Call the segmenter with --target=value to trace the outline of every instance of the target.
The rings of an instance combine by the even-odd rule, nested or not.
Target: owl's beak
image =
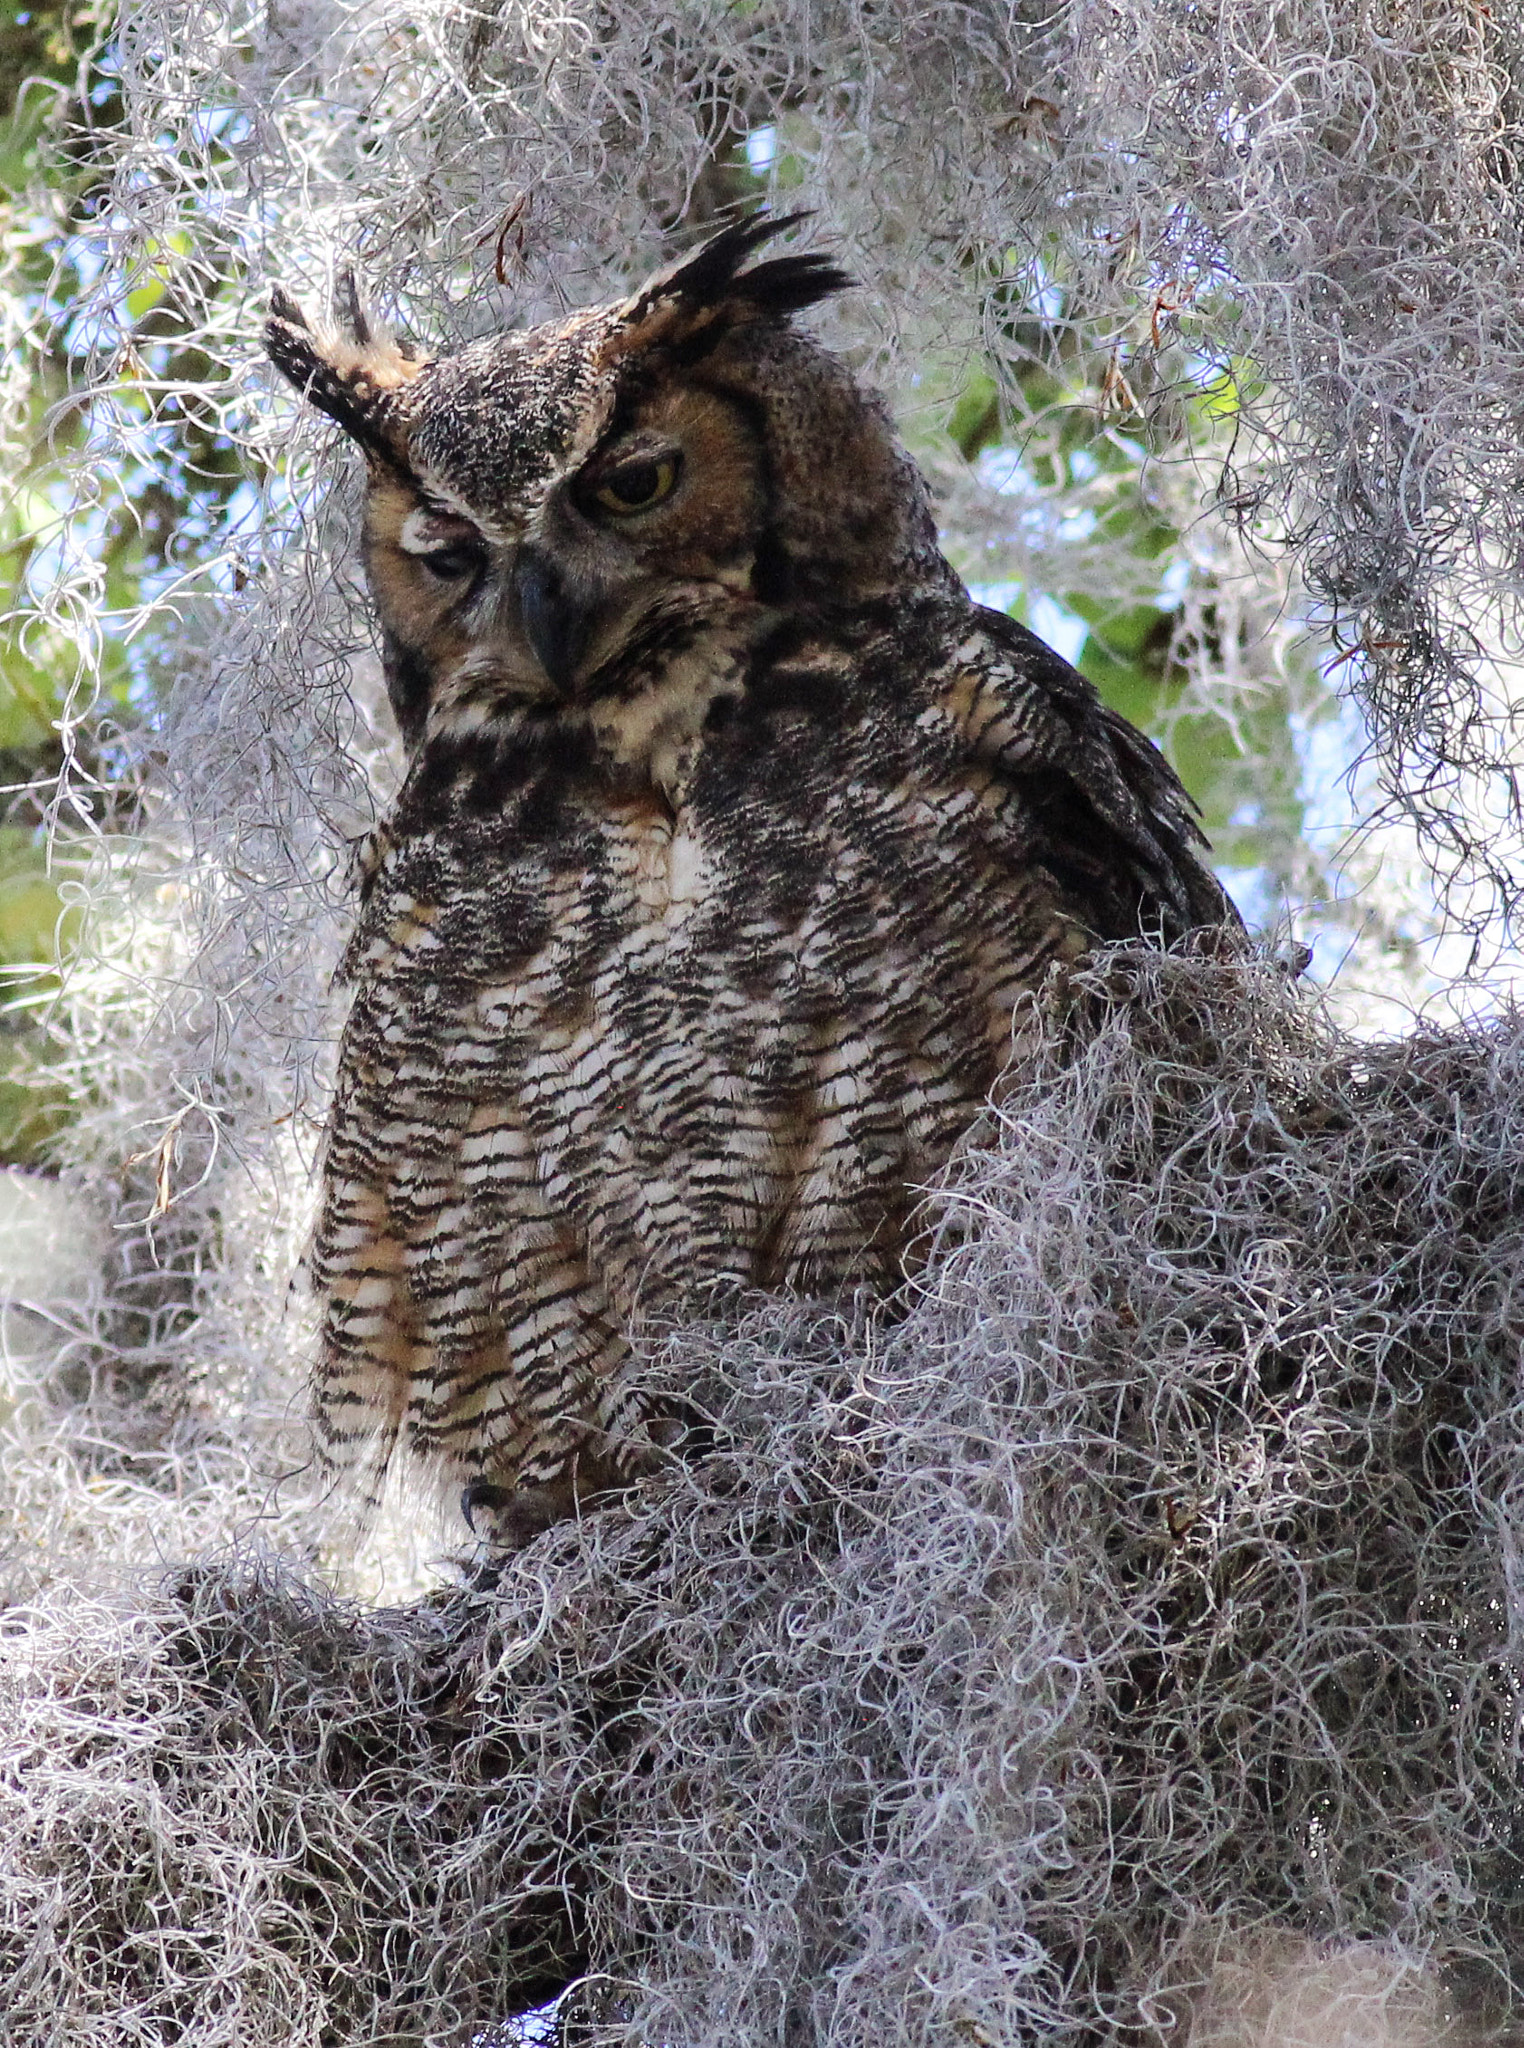
[[[591,610],[569,584],[563,572],[530,544],[521,545],[511,577],[525,639],[556,689],[569,696],[575,676],[589,639]]]

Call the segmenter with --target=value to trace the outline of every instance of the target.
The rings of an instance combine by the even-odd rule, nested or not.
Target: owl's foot
[[[484,1480],[473,1480],[462,1490],[461,1512],[473,1537],[493,1548],[514,1552],[524,1549],[548,1527],[576,1512],[577,1502],[570,1486],[512,1487]]]
[[[461,1512],[474,1537],[495,1549],[517,1552],[557,1522],[579,1517],[606,1505],[628,1490],[652,1469],[653,1459],[622,1446],[619,1456],[582,1452],[564,1474],[544,1484],[514,1486],[483,1478],[470,1481],[461,1492]]]

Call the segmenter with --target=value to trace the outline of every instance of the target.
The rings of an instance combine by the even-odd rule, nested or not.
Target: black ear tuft
[[[816,253],[803,253],[775,258],[739,275],[731,295],[755,307],[759,313],[784,317],[854,286],[855,280],[826,256]]]
[[[352,267],[346,265],[338,271],[335,281],[333,310],[335,322],[353,343],[361,347],[369,346],[374,339],[371,321],[361,298],[356,275]]]
[[[662,270],[642,289],[630,312],[637,323],[662,303],[676,302],[693,313],[728,305],[740,316],[783,318],[853,285],[853,279],[823,255],[804,252],[777,257],[746,271],[741,267],[754,251],[810,216],[802,211],[780,216],[755,216],[730,224],[693,253]]]
[[[322,409],[329,410],[324,401],[326,383],[331,374],[302,308],[278,285],[271,292],[271,311],[264,333],[266,351],[275,366],[287,380]]]
[[[305,332],[309,324],[300,305],[277,283],[271,289],[270,305],[272,319]]]
[[[315,407],[336,422],[372,458],[401,473],[409,474],[393,415],[392,389],[400,380],[395,369],[406,362],[394,344],[376,344],[356,294],[352,306],[343,306],[352,326],[365,330],[366,342],[338,340],[327,331],[315,332],[300,306],[278,285],[271,291],[271,315],[265,326],[265,349],[276,368]]]

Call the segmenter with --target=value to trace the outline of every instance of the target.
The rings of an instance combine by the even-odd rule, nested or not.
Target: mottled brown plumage
[[[1065,662],[1005,616],[976,607],[939,551],[925,486],[874,400],[791,317],[846,281],[816,255],[746,262],[781,223],[733,226],[627,300],[424,362],[372,330],[350,293],[346,332],[314,330],[283,296],[268,329],[275,363],[361,444],[370,468],[365,558],[410,772],[367,858],[314,1265],[326,1312],[317,1409],[330,1446],[383,1464],[400,1444],[455,1478],[514,1489],[526,1514],[553,1513],[637,1464],[646,1414],[626,1335],[640,1313],[703,1305],[727,1285],[826,1291],[900,1275],[919,1191],[945,1164],[1012,1056],[1013,1008],[1054,963],[1099,940],[1231,920],[1172,771]]]

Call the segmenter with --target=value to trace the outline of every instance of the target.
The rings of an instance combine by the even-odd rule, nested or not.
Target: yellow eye
[[[594,504],[620,515],[645,511],[668,497],[676,485],[681,459],[674,455],[635,459],[607,472],[591,493]]]

